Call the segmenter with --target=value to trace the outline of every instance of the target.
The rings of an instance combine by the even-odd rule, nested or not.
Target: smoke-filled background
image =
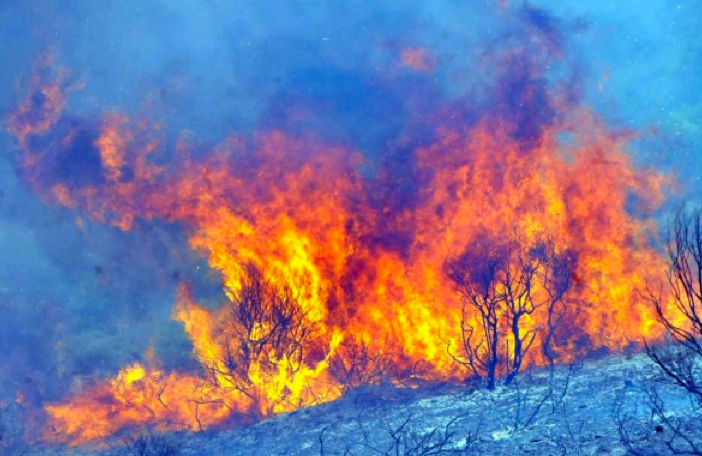
[[[472,124],[486,112],[496,112],[516,126],[510,133],[523,144],[530,144],[560,115],[559,108],[588,104],[612,130],[636,134],[626,147],[637,166],[655,168],[673,176],[673,198],[697,202],[702,172],[702,5],[697,0],[629,2],[595,1],[327,1],[209,2],[165,1],[90,1],[60,2],[4,0],[0,5],[0,111],[6,121],[32,90],[32,75],[48,60],[66,70],[65,83],[70,88],[63,114],[91,120],[82,127],[84,145],[53,166],[47,179],[87,185],[99,182],[99,165],[88,150],[107,114],[121,112],[156,123],[172,149],[182,140],[204,155],[228,136],[275,129],[360,151],[364,159],[359,173],[370,178],[390,169],[392,190],[382,194],[400,211],[416,191],[404,176],[412,173],[411,150],[436,141],[435,125]],[[0,399],[13,400],[19,393],[30,404],[52,403],[82,389],[81,382],[114,375],[121,366],[141,360],[152,347],[165,369],[193,367],[192,347],[181,326],[170,319],[179,283],[192,282],[195,296],[211,304],[222,299],[219,275],[190,246],[180,224],[152,221],[129,231],[94,221],[74,210],[45,202],[28,184],[22,169],[17,137],[7,126],[0,135]],[[510,61],[503,54],[517,47],[524,52]],[[562,103],[553,105],[546,93],[557,92]],[[664,216],[666,205],[653,216]]]

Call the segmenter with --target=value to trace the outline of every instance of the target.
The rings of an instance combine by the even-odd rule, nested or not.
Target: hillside
[[[632,449],[643,455],[666,454],[666,442],[671,441],[676,449],[685,448],[686,443],[681,437],[702,437],[702,427],[695,417],[693,406],[680,391],[664,384],[660,376],[644,355],[631,356],[613,356],[558,368],[554,382],[554,393],[549,395],[549,374],[543,369],[525,374],[516,386],[500,386],[492,392],[454,385],[428,385],[418,388],[373,387],[357,390],[336,401],[279,416],[254,425],[218,432],[207,432],[189,435],[172,435],[167,438],[180,442],[182,455],[214,456],[227,455],[253,456],[268,455],[308,456],[396,454],[405,455],[438,455],[443,454],[494,455],[535,454],[541,455],[629,455],[621,438],[620,427],[630,440]],[[85,448],[53,450],[48,453],[70,456],[122,453],[137,456],[136,452],[117,449],[100,450]],[[663,414],[672,426],[680,425],[681,435],[675,438],[672,427],[651,415],[651,388],[656,390],[664,407]]]

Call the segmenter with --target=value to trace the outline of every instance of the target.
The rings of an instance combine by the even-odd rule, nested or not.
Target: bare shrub
[[[329,362],[329,372],[337,381],[343,394],[351,390],[368,386],[376,386],[386,381],[392,376],[393,366],[393,359],[392,354],[385,351],[383,347],[372,346],[369,342],[350,340],[344,342],[339,346]]]
[[[455,286],[463,302],[460,328],[463,354],[459,355],[452,354],[447,345],[447,350],[454,360],[470,371],[475,377],[486,380],[487,388],[494,389],[498,371],[502,367],[500,331],[500,320],[505,306],[503,296],[499,288],[500,275],[505,267],[505,259],[497,252],[488,251],[479,262],[465,255],[447,263],[445,268],[448,276]],[[469,307],[478,312],[481,333],[476,335],[476,327],[471,323]]]
[[[668,231],[667,252],[669,263],[667,275],[667,293],[648,287],[646,297],[653,305],[658,320],[663,326],[670,342],[667,346],[657,346],[646,343],[646,349],[649,357],[674,384],[686,390],[697,402],[702,409],[702,244],[702,209],[688,210],[682,206],[677,209]]]
[[[553,415],[557,413],[565,413],[565,401],[569,391],[572,375],[581,368],[581,364],[577,362],[571,362],[559,378],[551,373],[547,385],[540,387],[536,383],[533,377],[533,371],[529,369],[526,374],[513,382],[515,396],[515,400],[512,429],[516,431],[522,431],[530,429],[537,424],[543,415]]]
[[[653,450],[657,454],[702,455],[702,442],[699,437],[702,430],[696,425],[702,412],[702,209],[689,210],[680,205],[676,210],[668,228],[666,251],[668,259],[668,268],[665,281],[658,287],[648,285],[644,296],[653,306],[657,320],[665,330],[666,340],[653,344],[645,341],[647,355],[660,372],[661,378],[665,383],[685,392],[694,405],[689,417],[679,412],[675,414],[668,413],[658,385],[647,385],[644,389],[647,399],[646,420],[623,412],[621,406],[617,411],[616,420],[621,441],[631,454],[646,454],[644,442],[656,442],[660,447]]]
[[[662,397],[659,393],[657,388],[648,386],[641,390],[645,395],[643,400],[637,397],[637,402],[632,406],[626,403],[622,394],[616,399],[613,415],[620,441],[626,450],[628,454],[635,456],[658,456],[663,455],[698,456],[702,455],[702,443],[699,438],[702,428],[699,424],[699,417],[679,412],[674,413],[668,410]]]
[[[542,334],[541,348],[543,356],[549,364],[551,379],[553,383],[553,378],[555,362],[559,355],[556,346],[555,339],[563,319],[568,314],[569,304],[566,294],[572,289],[574,273],[577,266],[577,256],[572,250],[568,249],[558,252],[552,239],[546,238],[539,243],[535,249],[535,254],[542,258],[542,267],[536,272],[540,284],[546,295],[545,299],[546,315],[546,325]]]
[[[357,424],[363,437],[362,441],[346,446],[342,455],[347,456],[374,455],[387,456],[431,456],[454,455],[469,455],[472,445],[478,440],[479,426],[475,431],[459,432],[456,425],[464,416],[460,415],[453,417],[444,424],[428,428],[422,424],[422,431],[417,430],[412,423],[413,415],[409,414],[394,425],[386,418],[383,431],[384,438],[378,437],[372,438],[366,424],[363,421],[361,414],[358,415]],[[332,454],[326,450],[324,435],[327,429],[325,426],[321,431],[318,437],[320,448],[320,456],[328,456]]]
[[[451,455],[466,455],[470,446],[477,438],[477,434],[467,434],[463,439],[459,439],[456,431],[452,428],[461,416],[453,417],[445,426],[436,426],[426,431],[418,431],[410,426],[411,415],[408,415],[400,424],[393,427],[387,422],[387,432],[390,438],[387,446],[378,448],[370,445],[364,445],[365,448],[377,454],[385,456],[397,455],[410,456]]]
[[[151,428],[146,428],[138,430],[125,430],[121,432],[111,444],[114,456],[179,456],[182,452],[185,441],[184,436],[180,434],[160,432]]]
[[[519,240],[503,241],[488,239],[476,244],[474,249],[445,263],[445,272],[454,285],[463,303],[460,327],[462,346],[459,353],[453,353],[447,343],[447,351],[454,360],[465,368],[476,378],[484,381],[488,389],[494,388],[499,377],[503,377],[506,385],[514,381],[537,337],[541,333],[542,352],[553,370],[556,354],[553,341],[559,324],[568,310],[564,298],[571,286],[571,278],[575,263],[571,252],[557,252],[551,239],[544,237],[531,245]],[[545,308],[547,323],[545,327],[528,325],[523,322],[541,308]]]

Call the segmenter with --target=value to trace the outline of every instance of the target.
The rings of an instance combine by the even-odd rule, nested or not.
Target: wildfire
[[[198,372],[166,372],[153,365],[135,364],[63,403],[46,406],[51,432],[74,444],[101,439],[127,427],[148,424],[163,428],[198,430],[227,423],[251,420],[337,398],[346,387],[339,365],[349,378],[400,381],[407,378],[456,379],[464,375],[447,354],[446,346],[459,344],[462,305],[443,269],[447,260],[499,237],[516,237],[529,244],[546,233],[559,251],[569,249],[578,255],[573,287],[567,295],[570,308],[557,339],[561,352],[575,354],[603,346],[616,350],[653,332],[653,315],[637,292],[663,268],[662,260],[649,243],[653,225],[627,211],[634,197],[645,211],[656,207],[662,199],[663,176],[634,168],[625,150],[628,136],[610,132],[587,108],[565,106],[563,119],[541,126],[537,141],[522,141],[514,132],[519,127],[499,113],[486,114],[479,122],[457,126],[436,126],[435,142],[414,150],[412,204],[396,205],[376,194],[393,183],[385,169],[374,175],[360,175],[361,153],[281,131],[263,131],[248,137],[230,137],[208,154],[192,153],[183,144],[166,165],[159,158],[166,141],[158,126],[113,113],[93,124],[77,122],[63,114],[65,86],[61,78],[36,77],[34,90],[10,121],[22,152],[26,178],[50,201],[85,212],[90,218],[129,230],[156,218],[187,226],[190,243],[221,276],[228,301],[212,312],[194,301],[184,286],[172,316],[184,325],[202,369]],[[263,284],[261,321],[232,320],[243,307],[251,273]],[[78,183],[64,177],[60,168],[79,145],[95,164]],[[392,366],[379,374],[348,371],[362,353],[365,364]],[[540,310],[525,320],[525,330],[542,328],[546,317]],[[402,56],[411,65],[424,62],[423,53]],[[573,137],[566,148],[560,141],[564,131]],[[528,362],[542,363],[535,349]]]

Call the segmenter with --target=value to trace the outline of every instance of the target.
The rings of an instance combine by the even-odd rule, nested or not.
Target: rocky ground
[[[558,368],[553,381],[546,370],[524,373],[517,385],[501,386],[493,391],[472,389],[459,385],[435,385],[412,389],[404,389],[387,386],[357,390],[334,402],[275,417],[258,424],[216,433],[204,433],[168,437],[180,442],[182,456],[217,456],[231,455],[250,456],[284,455],[293,456],[390,455],[420,456],[425,455],[584,455],[669,455],[674,450],[686,455],[702,436],[702,422],[698,413],[699,407],[678,389],[666,384],[644,354],[631,357],[614,356]],[[115,454],[120,450],[72,449],[37,449],[34,454],[60,454],[64,456],[79,456],[91,454]],[[129,451],[125,456],[150,456]]]

